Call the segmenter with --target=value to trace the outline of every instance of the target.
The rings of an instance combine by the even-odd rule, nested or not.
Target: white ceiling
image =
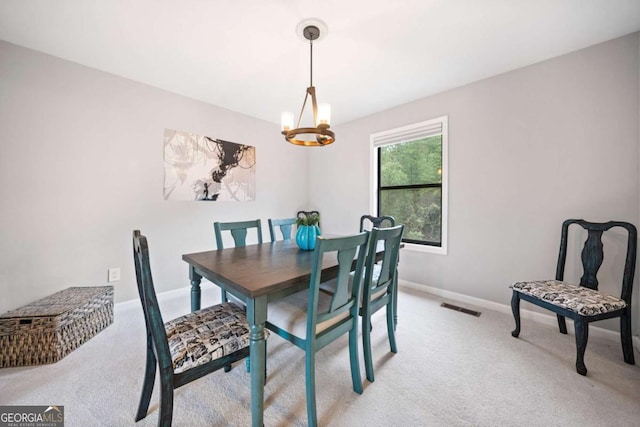
[[[225,0],[1,0],[0,5],[0,39],[193,98],[276,123],[280,120],[280,111],[299,112],[309,80],[309,45],[296,34],[296,25],[305,18],[319,18],[328,25],[328,33],[324,39],[314,44],[314,81],[319,101],[332,104],[332,123],[343,123],[401,104],[640,30],[640,0]]]

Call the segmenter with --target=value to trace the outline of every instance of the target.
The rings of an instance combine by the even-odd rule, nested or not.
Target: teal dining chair
[[[257,244],[263,244],[261,222],[260,218],[255,220],[232,222],[214,222],[214,228],[217,250],[224,249],[224,244],[222,231],[229,231],[234,241],[235,247],[242,247],[246,245],[248,230],[252,229],[256,229],[257,237]],[[227,292],[223,289],[221,290],[222,298],[222,302],[228,302]]]
[[[249,229],[256,229],[257,237],[257,243],[263,243],[261,222],[260,218],[255,220],[232,222],[214,222],[214,229],[217,247],[217,249],[223,249],[224,245],[222,231],[230,231],[234,241],[235,247],[239,247],[246,246],[247,235]]]
[[[292,237],[292,233],[293,227],[296,223],[296,218],[287,218],[283,219],[268,219],[269,228],[271,241],[274,242],[277,240],[277,227],[278,227],[283,238],[283,240],[290,240]]]
[[[173,404],[174,390],[223,367],[227,372],[233,363],[249,356],[250,330],[243,308],[233,303],[217,304],[182,316],[165,323],[161,314],[154,287],[151,272],[147,239],[137,230],[133,230],[133,250],[136,278],[146,326],[146,366],[142,391],[135,420],[138,421],[146,417],[154,385],[157,370],[159,370],[160,388],[160,399],[158,423],[159,427],[171,426],[173,415]]]
[[[360,219],[360,231],[369,230],[374,227],[379,228],[392,227],[396,225],[396,221],[394,217],[388,215],[384,216],[380,216],[362,215]],[[397,301],[398,297],[397,288],[397,279],[398,281],[397,274],[394,279],[395,283],[394,286],[395,292],[393,296],[394,320],[394,330],[397,325],[398,314],[397,309]]]
[[[395,328],[397,292],[397,269],[399,253],[404,226],[399,225],[394,227],[380,229],[375,227],[370,230],[369,244],[363,277],[362,296],[359,306],[359,314],[362,318],[362,336],[366,373],[366,377],[370,382],[374,382],[374,377],[371,346],[372,314],[386,307],[386,315],[387,331],[391,352],[397,353],[397,347],[395,337]],[[327,295],[333,295],[336,291],[336,281],[334,279],[320,283],[320,290]]]
[[[224,249],[224,244],[222,232],[225,231],[229,231],[233,239],[235,247],[241,247],[246,246],[247,240],[248,230],[252,229],[256,230],[258,244],[263,244],[261,221],[260,219],[253,220],[232,222],[214,222],[214,227],[217,249]],[[228,302],[229,298],[225,289],[221,287],[221,298],[222,302]],[[248,373],[251,370],[250,359],[246,358],[246,369]],[[243,305],[245,304],[242,299],[233,297],[234,301]]]
[[[268,311],[267,328],[294,344],[305,352],[306,397],[308,422],[308,426],[317,426],[317,419],[315,385],[315,356],[318,351],[344,334],[348,334],[351,373],[353,389],[356,393],[362,393],[358,353],[358,310],[368,238],[368,233],[364,232],[356,235],[333,238],[318,237],[313,256],[309,288],[269,304]],[[335,293],[331,296],[319,291],[323,260],[325,256],[337,257],[338,262]],[[354,259],[356,264],[354,276],[350,275]]]
[[[371,320],[374,313],[384,308],[386,309],[386,317],[387,331],[391,352],[397,353],[397,347],[395,337],[395,316],[397,296],[397,268],[404,225],[399,225],[394,227],[384,228],[374,228],[370,231],[369,246],[362,289],[362,300],[359,312],[362,318],[362,331],[366,376],[370,382],[374,382],[374,372],[372,359],[371,336],[372,325]],[[376,263],[376,248],[384,246],[384,253],[380,262]]]

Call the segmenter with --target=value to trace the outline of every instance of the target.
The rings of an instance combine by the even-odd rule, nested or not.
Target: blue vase
[[[296,243],[298,247],[304,250],[314,250],[316,241],[316,237],[321,234],[318,225],[309,226],[301,225],[297,227],[296,238]]]

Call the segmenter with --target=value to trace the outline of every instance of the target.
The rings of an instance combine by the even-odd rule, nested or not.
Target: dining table
[[[199,310],[201,306],[201,278],[207,279],[228,293],[244,302],[250,331],[251,418],[253,426],[263,426],[264,398],[264,383],[266,372],[266,358],[265,323],[267,319],[268,303],[308,288],[310,281],[314,251],[300,249],[293,239],[187,254],[181,257],[189,266],[189,275],[191,286],[191,311]],[[335,254],[326,254],[322,262],[321,282],[328,281],[336,277],[338,273],[338,261]],[[384,253],[382,248],[377,255]]]

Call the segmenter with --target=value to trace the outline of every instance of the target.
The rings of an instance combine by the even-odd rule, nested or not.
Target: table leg
[[[191,285],[191,311],[193,312],[200,309],[201,305],[201,291],[200,286],[202,278],[200,274],[195,271],[194,267],[189,267],[189,274]]]
[[[262,296],[254,299],[247,299],[247,316],[250,328],[250,349],[251,381],[251,404],[252,426],[257,427],[263,427],[264,397],[264,385],[266,369],[266,345],[264,329],[266,320],[267,306],[266,296]]]

